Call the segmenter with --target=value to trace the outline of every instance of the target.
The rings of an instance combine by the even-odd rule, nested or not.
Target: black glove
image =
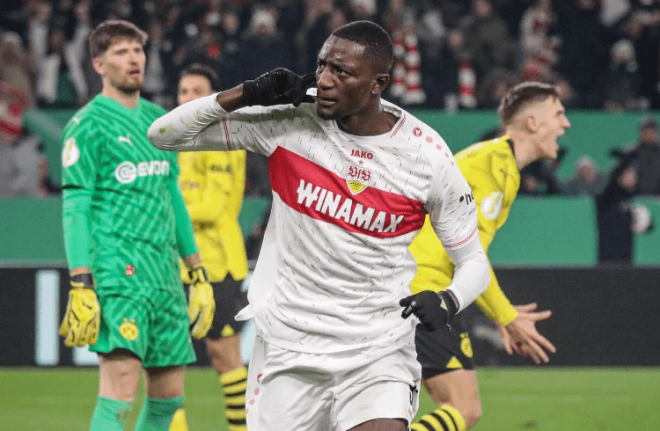
[[[432,331],[439,329],[444,326],[448,327],[457,311],[457,306],[451,296],[447,292],[443,291],[437,293],[432,291],[424,291],[417,294],[404,298],[400,300],[400,305],[406,308],[402,311],[402,318],[407,319],[411,314],[415,314],[420,320],[427,330]]]
[[[257,105],[268,106],[291,103],[295,106],[299,106],[302,103],[314,103],[315,99],[311,96],[306,95],[307,87],[311,84],[315,83],[315,74],[311,73],[304,76],[300,76],[289,70],[284,68],[277,68],[260,76],[253,80],[248,80],[243,83],[243,91],[242,100],[244,105],[249,106]]]

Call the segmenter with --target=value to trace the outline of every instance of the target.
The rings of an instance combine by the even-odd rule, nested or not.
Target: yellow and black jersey
[[[211,282],[223,281],[228,273],[236,280],[241,280],[247,277],[248,269],[244,241],[238,218],[241,209],[245,185],[245,174],[246,154],[244,150],[227,152],[186,152],[178,154],[178,161],[180,168],[179,183],[194,229],[196,242],[202,261],[206,267]],[[185,283],[189,281],[185,266],[182,261],[182,278]]]
[[[518,192],[521,180],[511,142],[507,135],[495,139],[474,144],[456,154],[456,160],[464,176],[471,187],[478,210],[478,225],[480,238],[485,251],[487,251],[497,232],[505,223]],[[411,244],[410,250],[417,262],[417,273],[411,284],[413,293],[428,290],[441,291],[451,284],[454,271],[454,265],[435,233],[427,217],[424,225]],[[491,267],[491,281],[485,292],[475,302],[491,319],[497,320],[505,326],[517,317],[517,313],[502,291]]]

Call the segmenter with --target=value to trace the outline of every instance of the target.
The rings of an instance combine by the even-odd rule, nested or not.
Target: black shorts
[[[425,379],[458,369],[474,369],[472,345],[467,331],[460,316],[455,316],[451,325],[451,329],[442,328],[435,331],[427,331],[422,324],[417,326],[415,340],[418,360],[422,367],[422,377]]]
[[[240,332],[244,324],[244,321],[236,321],[234,317],[238,312],[248,304],[247,293],[242,291],[242,280],[234,280],[232,276],[228,274],[226,278],[220,282],[211,283],[213,288],[216,305],[216,309],[212,326],[206,337],[212,339],[217,339],[234,335]]]

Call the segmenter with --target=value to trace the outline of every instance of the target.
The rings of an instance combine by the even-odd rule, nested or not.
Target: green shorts
[[[141,290],[114,287],[112,288],[97,288],[97,293],[101,307],[101,323],[97,343],[89,349],[98,353],[108,353],[116,349],[124,349],[132,352],[141,359],[144,368],[184,365],[195,362],[196,358],[190,336],[186,297],[183,288],[175,291],[157,289]]]

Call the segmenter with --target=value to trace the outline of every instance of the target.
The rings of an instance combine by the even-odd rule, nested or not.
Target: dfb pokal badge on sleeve
[[[358,166],[351,164],[348,168],[348,174],[346,179],[349,189],[353,195],[357,195],[363,191],[369,186],[373,173],[371,170]]]

